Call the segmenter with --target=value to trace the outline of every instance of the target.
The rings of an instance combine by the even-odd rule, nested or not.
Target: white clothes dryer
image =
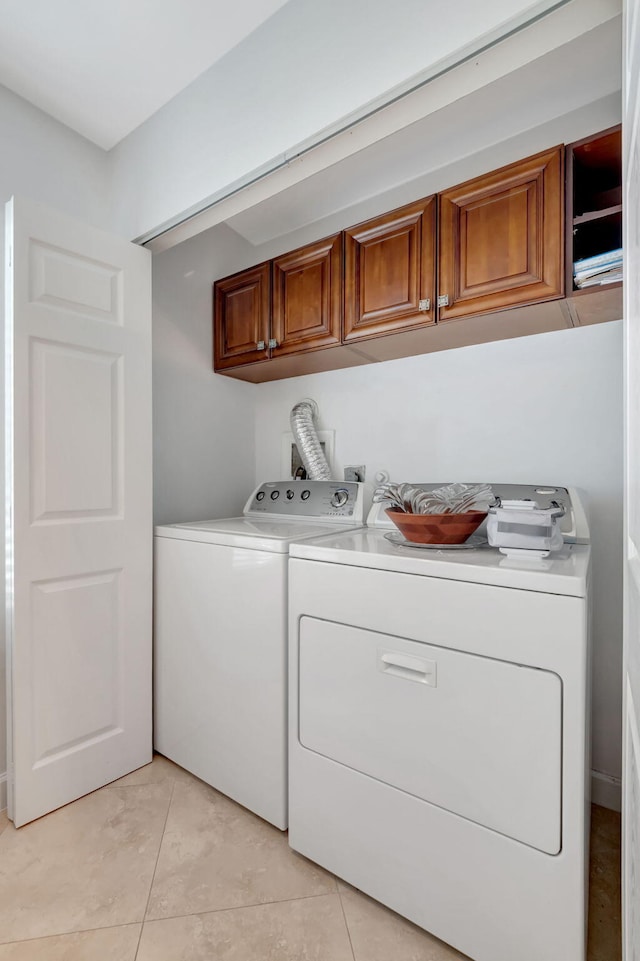
[[[287,684],[287,574],[289,543],[352,528],[363,522],[362,485],[322,481],[264,483],[252,494],[241,517],[162,526],[155,529],[154,667],[154,744],[157,751],[281,829],[287,827],[287,771],[286,748]]]
[[[504,499],[554,499],[565,504],[564,548],[548,558],[508,558],[492,547],[432,550],[401,544],[381,505],[374,505],[366,529],[290,546],[290,843],[293,848],[478,961],[584,961],[588,851],[589,715],[589,532],[576,491],[495,484],[492,489]]]

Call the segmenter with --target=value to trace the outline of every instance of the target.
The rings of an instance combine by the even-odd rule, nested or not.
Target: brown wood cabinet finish
[[[561,297],[563,293],[563,147],[557,147],[445,191],[439,195],[439,304],[444,295],[449,303],[439,307],[438,320],[442,321]]]
[[[345,230],[345,305],[344,342],[348,343],[368,337],[433,324],[435,320],[435,197],[431,196]],[[429,300],[429,309],[421,309],[420,301]]]
[[[269,360],[268,344],[270,328],[271,288],[271,264],[267,262],[217,281],[214,285],[214,370],[223,370],[241,365]]]
[[[549,150],[431,197],[410,204],[340,233],[215,283],[215,369],[227,375],[256,383],[564,328],[619,319],[622,312],[620,283],[572,292],[571,260],[612,247],[610,224],[620,220],[618,185],[620,181],[619,127],[567,147],[567,299],[563,299],[564,281],[563,190],[564,148]],[[582,186],[573,183],[576,163],[581,165]],[[448,296],[449,304],[437,308],[435,294]],[[439,265],[439,290],[435,287],[436,257]],[[420,310],[420,300],[431,301],[428,311]],[[436,205],[439,211],[436,254]],[[279,345],[269,349],[270,337]]]
[[[276,341],[271,352],[273,358],[287,354],[340,344],[341,340],[342,300],[342,234],[338,234],[314,243],[276,258],[273,262],[273,297],[271,335]]]

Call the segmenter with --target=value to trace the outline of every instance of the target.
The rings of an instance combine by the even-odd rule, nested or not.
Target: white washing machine
[[[478,961],[585,961],[589,812],[589,533],[579,499],[573,490],[493,485],[503,499],[561,500],[568,511],[563,521],[565,547],[548,559],[509,558],[492,548],[431,550],[401,545],[380,504],[373,507],[366,529],[290,546],[290,798],[289,841],[293,848]]]
[[[154,672],[154,744],[157,751],[281,829],[287,827],[287,568],[290,541],[317,537],[363,524],[362,485],[321,481],[263,483],[251,496],[241,517],[156,527],[155,534]]]

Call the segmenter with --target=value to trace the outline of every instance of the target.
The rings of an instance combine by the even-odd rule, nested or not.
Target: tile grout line
[[[347,933],[353,961],[356,961],[355,951],[352,940],[349,926],[343,901],[339,883],[336,878],[336,888]]]
[[[185,914],[169,915],[161,917],[151,918],[145,918],[145,923],[159,922],[184,918],[195,917],[259,907],[264,907],[326,897],[330,897],[337,894],[339,897],[339,893],[337,890],[333,892],[325,892],[321,894],[297,896],[298,897],[285,898],[268,901],[262,901],[217,908],[212,908],[201,911],[192,911]]]
[[[168,804],[162,832],[155,864],[149,888],[148,896],[143,914],[138,941],[135,953],[133,957],[133,961],[137,959],[141,942],[146,917],[148,910],[156,874],[169,816],[170,811],[175,791],[176,779],[172,777],[172,784],[171,793]]]
[[[106,925],[91,928],[84,928],[41,935],[36,937],[26,938],[10,941],[0,941],[0,948],[15,945],[19,945],[48,940],[55,938],[64,938],[79,934],[93,933],[100,931],[113,930],[135,926],[142,923],[138,921],[129,921],[118,924]]]

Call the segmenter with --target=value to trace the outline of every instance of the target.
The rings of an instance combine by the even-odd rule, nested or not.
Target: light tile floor
[[[289,850],[286,836],[160,756],[152,764],[17,831],[0,811],[0,961],[454,961],[464,956]],[[617,961],[620,957],[619,816],[594,806],[589,961]]]

